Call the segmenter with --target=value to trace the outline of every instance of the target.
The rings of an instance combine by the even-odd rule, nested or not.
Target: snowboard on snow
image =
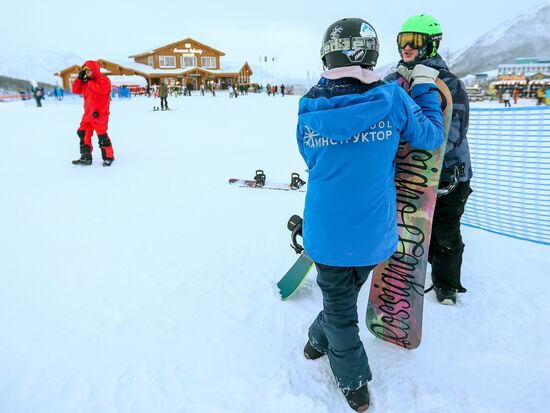
[[[433,216],[437,197],[440,173],[445,152],[446,141],[452,117],[452,98],[449,90],[443,81],[437,78],[436,83],[439,90],[444,119],[444,142],[442,146],[432,151],[413,148],[401,140],[396,158],[396,168],[395,181],[397,196],[397,219],[399,239],[397,249],[390,258],[376,267],[373,271],[366,315],[366,324],[370,332],[379,338],[407,349],[417,348],[421,342],[424,291]],[[410,87],[402,77],[399,82],[406,91]]]
[[[290,183],[277,183],[266,181],[266,177],[262,170],[257,170],[255,178],[250,180],[245,179],[231,178],[228,180],[229,184],[241,187],[245,187],[263,189],[278,190],[289,191],[306,192],[307,190],[305,186],[306,182],[301,179],[297,173],[292,173]]]

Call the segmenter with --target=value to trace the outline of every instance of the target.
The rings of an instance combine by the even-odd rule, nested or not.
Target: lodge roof
[[[182,43],[193,43],[199,46],[209,50],[215,54],[221,56],[225,56],[225,53],[211,47],[195,40],[191,38],[187,38],[165,45],[159,47],[148,51],[133,55],[129,56],[129,58],[134,58],[143,56],[153,54],[163,49],[173,47],[178,45]]]
[[[164,75],[168,76],[173,75],[183,75],[190,72],[200,72],[212,74],[237,74],[243,69],[247,69],[252,73],[250,66],[246,62],[240,65],[235,63],[226,65],[221,69],[216,70],[199,67],[192,67],[169,69],[155,69],[150,66],[130,60],[126,60],[122,61],[109,59],[98,59],[97,61],[101,64],[103,73],[107,73],[110,72],[109,67],[114,67],[120,70],[133,74],[142,76],[159,75]],[[73,65],[62,70],[55,74],[60,76],[66,72],[74,72],[80,70],[80,66],[76,65]]]

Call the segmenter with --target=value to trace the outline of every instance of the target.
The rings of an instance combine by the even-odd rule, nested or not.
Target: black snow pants
[[[454,190],[448,194],[437,198],[433,221],[429,254],[429,261],[432,266],[432,279],[435,286],[447,289],[455,289],[459,292],[465,292],[466,290],[461,283],[461,269],[464,246],[461,235],[460,222],[467,200],[471,192],[470,184],[468,180],[467,182],[460,182]],[[449,182],[441,182],[440,188],[448,186]]]

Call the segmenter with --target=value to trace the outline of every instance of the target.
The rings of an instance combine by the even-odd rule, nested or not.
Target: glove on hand
[[[439,74],[439,71],[421,64],[417,64],[412,70],[403,65],[399,65],[397,69],[398,73],[402,76],[411,84],[411,88],[417,84],[428,83],[434,83]]]
[[[86,79],[86,72],[85,70],[81,70],[78,75],[78,79],[82,80],[80,81],[85,81]]]
[[[94,111],[92,114],[93,117],[96,118],[100,115],[99,114],[98,111]]]

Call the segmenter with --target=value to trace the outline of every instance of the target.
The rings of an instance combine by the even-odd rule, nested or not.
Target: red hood
[[[101,76],[100,67],[99,63],[97,61],[89,60],[82,65],[89,67],[92,72],[94,76],[94,78],[98,79]]]

